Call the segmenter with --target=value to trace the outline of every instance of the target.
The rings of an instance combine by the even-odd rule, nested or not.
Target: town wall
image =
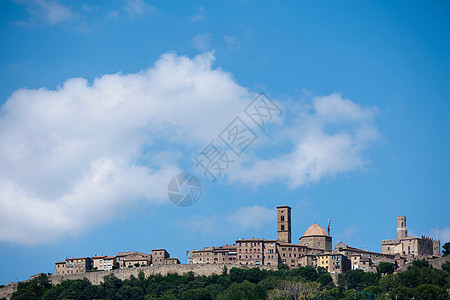
[[[87,278],[94,285],[100,285],[103,281],[103,277],[110,274],[114,274],[118,278],[122,280],[127,279],[132,275],[138,277],[139,272],[143,271],[146,277],[159,274],[164,275],[176,273],[180,275],[192,272],[197,276],[209,276],[215,274],[221,274],[224,266],[227,266],[228,270],[234,267],[245,268],[250,268],[256,266],[250,266],[230,264],[196,264],[194,265],[182,264],[176,265],[162,265],[130,268],[107,271],[101,271],[82,273],[68,274],[52,275],[48,277],[54,286],[65,280],[73,280]],[[14,283],[0,288],[0,298],[5,297],[9,299],[12,293],[17,290],[17,283]],[[270,270],[277,270],[277,266],[257,266],[261,269]]]

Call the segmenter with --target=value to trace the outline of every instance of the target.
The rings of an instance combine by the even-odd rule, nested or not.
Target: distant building
[[[178,258],[174,258],[168,257],[170,258],[166,258],[164,262],[164,264],[169,264],[167,265],[176,264],[180,264],[180,260],[179,262]]]
[[[164,264],[164,261],[171,256],[170,255],[165,249],[153,249],[152,252],[152,263],[153,265]]]
[[[152,256],[147,254],[134,254],[132,255],[126,256],[124,259],[124,265],[127,269],[128,268],[136,266],[150,266],[152,262]]]
[[[306,230],[304,234],[300,239],[300,245],[313,249],[321,250],[327,252],[332,252],[332,239],[325,230],[319,224],[314,223]]]
[[[261,265],[269,265],[276,266],[280,263],[284,263],[292,268],[308,265],[316,265],[315,255],[324,252],[326,249],[312,249],[304,245],[291,243],[291,207],[284,205],[277,207],[277,239],[261,239],[257,238],[236,240],[236,243],[232,246],[212,247],[206,247],[202,250],[195,250],[187,251],[187,258],[188,264],[205,264],[222,263],[246,265],[256,266]],[[327,233],[325,237],[320,233],[318,239],[332,243],[330,238]],[[327,245],[324,241],[322,245]]]
[[[76,258],[68,258],[64,261],[59,262],[55,263],[55,274],[64,274],[83,273],[87,271],[92,269],[92,263],[91,258],[87,257],[78,257]]]
[[[223,263],[232,264],[236,263],[236,257],[237,251],[236,244],[231,245],[227,245],[218,247],[210,246],[212,247],[206,247],[202,250],[196,250],[187,251],[187,256],[188,264],[212,264]]]
[[[327,252],[329,253],[325,253],[319,254],[317,256],[317,267],[322,267],[326,269],[329,273],[343,273],[348,271],[351,267],[351,261],[344,255],[340,253],[334,252]]]
[[[124,268],[128,267],[129,264],[126,264],[125,262],[127,258],[134,257],[134,258],[139,257],[147,259],[149,255],[148,254],[136,251],[129,251],[125,252],[120,252],[114,257],[116,257],[116,261],[119,265],[119,268]],[[149,260],[151,261],[151,255]]]
[[[392,254],[409,255],[414,257],[427,256],[433,256],[440,257],[440,241],[422,235],[420,238],[408,236],[408,230],[406,224],[406,216],[398,216],[397,219],[398,223],[397,230],[398,235],[397,239],[383,240],[381,244],[382,246],[382,253],[387,254]]]

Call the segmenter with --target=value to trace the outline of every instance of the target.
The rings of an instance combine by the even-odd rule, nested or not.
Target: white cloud
[[[269,209],[265,207],[259,206],[253,206],[241,208],[226,218],[229,223],[234,225],[243,230],[253,229],[257,229],[262,227],[269,222],[276,220],[276,213],[273,209]]]
[[[201,215],[192,216],[185,220],[179,219],[171,223],[173,226],[184,228],[192,233],[200,233],[212,235],[217,234],[218,231],[225,233],[237,233],[249,230],[254,230],[261,229],[263,226],[273,224],[276,220],[276,210],[257,205],[253,206],[240,208],[228,216],[212,215],[207,216]]]
[[[0,110],[0,240],[24,243],[36,243],[55,238],[62,234],[85,230],[95,224],[106,221],[114,217],[119,207],[129,207],[136,201],[144,199],[158,205],[167,199],[166,188],[170,177],[178,173],[176,158],[168,157],[166,148],[154,143],[155,139],[173,140],[194,145],[203,145],[219,132],[252,97],[246,89],[236,84],[230,74],[211,67],[214,57],[210,52],[191,59],[173,54],[164,54],[154,67],[136,74],[116,74],[100,76],[91,85],[83,78],[69,79],[56,90],[39,89],[35,90],[22,89],[13,93]],[[177,152],[176,148],[168,152]]]
[[[71,8],[63,5],[57,1],[45,0],[16,0],[17,3],[25,5],[27,13],[30,15],[30,20],[27,22],[18,22],[21,24],[25,23],[32,24],[39,20],[42,20],[52,25],[72,20],[76,15]]]
[[[450,227],[445,227],[443,228],[435,228],[431,230],[431,235],[429,235],[433,238],[436,238],[440,240],[441,244],[442,245],[447,242],[450,242]]]
[[[266,184],[275,180],[281,180],[287,183],[292,189],[308,183],[314,183],[325,177],[363,168],[367,161],[364,156],[364,151],[369,147],[371,143],[379,138],[379,134],[373,120],[375,112],[373,109],[363,108],[338,94],[333,94],[329,96],[314,98],[310,110],[305,110],[296,115],[292,126],[286,126],[285,132],[278,135],[285,139],[277,142],[281,143],[288,142],[292,145],[290,151],[269,159],[260,159],[248,156],[238,168],[231,175],[231,180],[256,185]]]
[[[152,11],[156,9],[155,7],[146,3],[145,1],[141,0],[127,0],[125,5],[125,9],[128,13],[130,16],[135,17],[140,16],[147,12]]]
[[[192,16],[191,15],[190,21],[192,22],[196,22],[200,21],[204,19],[206,14],[206,10],[202,7],[200,7],[196,10],[198,11]]]
[[[203,34],[199,34],[193,37],[192,40],[191,45],[196,49],[200,51],[206,51],[211,49],[211,34],[209,33],[205,33]]]
[[[145,200],[157,205],[167,202],[166,188],[170,178],[179,172],[180,161],[193,159],[188,150],[194,148],[199,150],[217,136],[242,110],[256,95],[236,83],[231,74],[212,67],[214,56],[210,51],[191,59],[171,53],[162,55],[153,67],[135,74],[113,74],[100,76],[90,83],[81,78],[70,78],[55,90],[41,89],[32,90],[24,89],[15,91],[0,109],[0,241],[36,244],[69,234],[81,232],[115,217],[120,209],[132,207],[136,201]],[[283,179],[292,187],[319,180],[324,177],[360,168],[366,163],[362,153],[378,135],[373,119],[374,112],[338,95],[314,98],[312,104],[295,114],[280,131],[274,133],[277,139],[292,146],[289,152],[274,148],[274,158],[265,159],[245,153],[234,170],[229,171],[232,180],[256,186]],[[258,229],[275,214],[263,207],[241,208],[228,217],[216,216],[204,218],[213,225],[222,222],[236,225],[233,230]],[[267,136],[258,147],[263,147],[272,142]],[[294,106],[288,103],[284,106],[286,111],[296,111]]]

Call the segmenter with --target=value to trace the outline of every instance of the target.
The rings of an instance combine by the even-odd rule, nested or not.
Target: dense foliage
[[[384,264],[380,267],[378,273],[366,273],[360,270],[352,270],[338,276],[338,288],[334,285],[330,274],[323,269],[309,266],[296,269],[286,269],[283,265],[276,271],[269,270],[232,268],[229,273],[225,266],[222,275],[196,276],[191,272],[184,275],[170,274],[166,276],[156,275],[145,277],[143,271],[139,273],[138,277],[133,276],[125,280],[120,280],[112,274],[105,276],[102,285],[92,285],[89,280],[67,280],[55,286],[51,285],[48,279],[44,274],[32,281],[19,283],[18,290],[12,295],[12,300],[25,299],[40,299],[44,300],[71,299],[177,299],[185,300],[192,299],[311,299],[400,299],[438,299],[446,300],[450,298],[446,290],[450,288],[450,273],[446,270],[435,269],[430,267],[421,260],[406,271],[395,274],[391,272],[392,266]]]

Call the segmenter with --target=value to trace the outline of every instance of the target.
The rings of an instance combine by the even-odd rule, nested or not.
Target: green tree
[[[322,287],[326,287],[327,286],[331,283],[333,283],[333,281],[331,275],[328,273],[324,273],[320,275],[317,280],[321,285]]]
[[[395,288],[394,288],[390,294],[390,295],[392,299],[405,300],[410,299],[414,296],[414,292],[413,289],[403,286],[399,286]]]
[[[204,288],[200,289],[193,289],[183,292],[180,297],[180,300],[212,300],[213,298],[208,289]]]
[[[228,274],[228,270],[226,265],[225,264],[222,270],[222,275],[227,275]]]
[[[429,268],[430,266],[428,261],[424,258],[425,259],[418,260],[414,260],[413,263],[413,267],[422,268]]]
[[[450,273],[450,261],[449,261],[445,262],[445,263],[441,265],[441,269]]]
[[[387,262],[380,262],[379,266],[377,268],[378,273],[383,274],[391,274],[393,273],[395,269],[395,265],[391,263]]]
[[[280,263],[277,265],[277,269],[280,270],[289,270],[289,268],[286,264],[282,263]]]
[[[380,294],[381,292],[381,288],[379,286],[375,286],[371,285],[373,286],[369,286],[363,289],[365,290],[362,291],[374,294]]]
[[[436,286],[429,284],[423,284],[421,285],[420,285],[414,289],[415,294],[421,299],[426,300],[426,299],[441,300],[448,300],[448,295],[447,291],[443,288],[438,286]]]
[[[444,256],[444,257],[450,254],[450,242],[446,242],[442,247],[443,248],[442,252],[442,256]]]

